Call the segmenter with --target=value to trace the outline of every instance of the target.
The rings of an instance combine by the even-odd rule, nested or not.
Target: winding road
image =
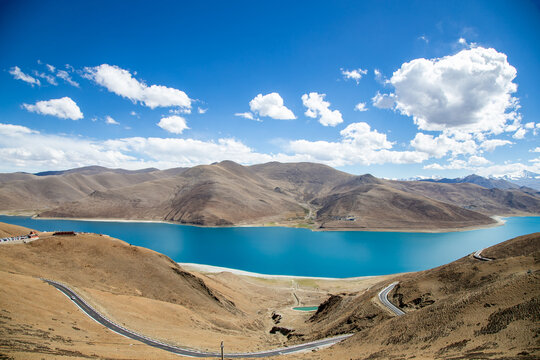
[[[381,303],[394,313],[395,315],[400,316],[405,315],[405,312],[404,312],[393,304],[388,300],[388,295],[398,283],[399,282],[395,282],[389,285],[379,292],[378,297]]]
[[[483,257],[481,254],[484,249],[479,249],[481,250],[477,250],[473,255],[474,258],[478,260],[485,261],[491,261],[494,259]]]
[[[120,335],[166,351],[185,356],[203,358],[221,358],[221,354],[216,352],[207,352],[170,345],[134,332],[108,319],[97,311],[67,286],[56,281],[45,279],[40,279],[53,286],[64,294],[88,316],[97,322]],[[321,347],[333,345],[353,335],[347,334],[334,337],[278,349],[246,353],[235,353],[225,354],[225,358],[260,358],[288,354],[296,352],[316,349]]]

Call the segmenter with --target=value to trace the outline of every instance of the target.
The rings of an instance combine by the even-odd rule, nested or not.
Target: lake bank
[[[535,216],[533,215],[519,215],[505,216],[499,215],[489,216],[495,221],[492,223],[458,227],[424,228],[413,228],[401,227],[389,228],[371,227],[359,228],[343,227],[327,228],[321,227],[317,228],[304,223],[280,223],[276,222],[236,224],[235,225],[217,226],[191,224],[160,220],[129,219],[115,218],[91,218],[41,217],[35,212],[0,211],[0,215],[11,216],[28,216],[38,220],[65,220],[82,221],[105,222],[142,223],[158,223],[197,227],[204,228],[260,228],[277,227],[306,229],[315,232],[339,232],[343,231],[360,232],[399,232],[422,233],[438,233],[457,232],[484,229],[504,225],[503,217],[516,217]]]
[[[389,232],[314,231],[298,228],[270,227],[242,227],[208,228],[156,222],[113,222],[35,219],[28,217],[0,216],[0,221],[39,230],[58,231],[74,231],[106,234],[134,245],[145,247],[164,254],[179,263],[203,264],[261,274],[308,277],[341,278],[382,275],[424,270],[444,264],[481,249],[517,236],[540,230],[540,217],[519,217],[505,218],[505,225],[483,229],[457,232],[433,233]]]

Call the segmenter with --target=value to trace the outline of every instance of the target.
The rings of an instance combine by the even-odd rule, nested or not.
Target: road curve
[[[478,260],[485,261],[491,261],[494,259],[483,257],[481,254],[481,252],[485,249],[479,249],[481,250],[477,250],[473,255],[474,258]]]
[[[171,345],[155,340],[134,332],[108,319],[97,311],[80,297],[75,292],[65,285],[55,281],[46,279],[40,279],[53,286],[64,294],[88,316],[97,322],[120,335],[166,351],[185,356],[203,358],[221,358],[221,354],[216,352],[206,352],[193,349],[179,347]],[[347,334],[334,337],[278,349],[246,353],[235,353],[225,354],[225,358],[260,358],[288,354],[301,351],[310,350],[325,346],[329,346],[339,342],[353,335]]]
[[[395,282],[389,285],[379,292],[378,297],[381,303],[393,312],[396,316],[401,316],[405,314],[402,310],[397,307],[388,300],[388,295],[392,290],[398,283],[399,282]]]

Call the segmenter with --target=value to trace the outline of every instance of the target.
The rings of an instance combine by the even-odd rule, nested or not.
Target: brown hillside
[[[394,189],[372,176],[366,176],[356,177],[334,188],[331,194],[323,198],[313,200],[312,203],[319,205],[320,209],[317,213],[317,218],[323,228],[328,229],[334,228],[399,229],[443,229],[492,224],[494,220],[482,214],[422,196]],[[354,218],[346,220],[349,216]]]
[[[370,175],[354,176],[321,164],[307,163],[283,163],[274,162],[246,167],[230,161],[224,161],[216,164],[165,170],[146,169],[135,171],[91,167],[55,172],[44,172],[40,176],[28,174],[0,174],[0,211],[11,213],[33,213],[45,217],[131,219],[152,220],[164,220],[190,224],[215,226],[276,224],[286,226],[300,226],[330,230],[351,229],[436,231],[481,226],[495,223],[485,215],[540,215],[540,197],[532,191],[489,189],[469,183],[452,184],[415,181],[393,181],[378,179]],[[356,221],[344,220],[351,217],[360,218]]]
[[[382,309],[376,298],[377,294],[388,282],[383,283],[360,295],[344,294],[331,297],[311,319],[315,337],[341,333],[358,332],[354,337],[320,354],[322,358],[385,359],[399,359],[410,356],[422,359],[531,359],[540,357],[540,349],[537,338],[540,331],[540,232],[510,240],[485,250],[481,255],[494,257],[494,261],[480,261],[468,256],[446,265],[431,270],[409,274],[396,278],[400,283],[389,296],[392,302],[407,312],[405,316],[397,317]]]
[[[482,213],[488,215],[510,215],[533,214],[540,214],[540,198],[532,193],[518,190],[502,190],[495,188],[489,189],[473,184],[468,183],[454,184],[434,183],[418,181],[387,181],[389,185],[401,190],[418,194],[437,200]]]

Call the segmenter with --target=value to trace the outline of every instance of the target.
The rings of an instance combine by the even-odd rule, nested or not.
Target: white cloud
[[[527,132],[528,131],[524,128],[520,128],[511,136],[515,139],[523,139]]]
[[[148,86],[144,83],[132,77],[130,72],[113,65],[103,64],[98,66],[85,68],[85,76],[110,91],[120,96],[127,98],[135,103],[139,102],[153,109],[157,107],[171,107],[176,106],[182,108],[191,108],[191,100],[185,92],[177,89],[159,85],[154,85]]]
[[[234,115],[236,116],[245,118],[251,120],[256,120],[251,112],[244,112],[242,113],[235,113]]]
[[[105,119],[106,119],[106,124],[115,125],[119,125],[119,123],[110,116],[108,114]]]
[[[484,140],[480,145],[481,147],[482,148],[487,151],[492,151],[497,147],[506,145],[513,144],[510,140],[495,139]]]
[[[56,73],[57,77],[58,77],[62,79],[69,84],[75,87],[79,87],[79,83],[73,80],[67,71],[62,70],[58,70],[57,75]]]
[[[21,80],[32,85],[32,86],[36,85],[40,86],[41,84],[39,80],[21,71],[21,69],[17,66],[13,66],[9,71],[9,72],[15,79],[20,80]]]
[[[0,135],[5,136],[16,136],[29,134],[36,133],[34,134],[40,133],[27,127],[18,125],[6,124],[0,123]]]
[[[378,69],[374,69],[374,77],[377,82],[382,83],[384,84],[385,80],[384,81],[383,76],[380,70]]]
[[[491,49],[477,47],[463,50],[454,55],[435,59],[416,59],[404,64],[396,71],[388,82],[395,87],[396,107],[402,114],[413,117],[414,121],[421,130],[441,131],[447,129],[456,129],[473,133],[486,132],[497,134],[504,131],[508,121],[519,122],[520,116],[517,112],[519,108],[518,100],[511,95],[517,91],[517,86],[513,81],[517,73],[516,69],[508,63],[506,55]]]
[[[93,165],[131,169],[138,169],[148,167],[156,167],[162,169],[183,166],[191,166],[225,160],[230,160],[247,165],[275,161],[288,162],[315,161],[334,166],[357,164],[403,163],[420,162],[426,159],[426,154],[407,151],[402,152],[385,149],[392,144],[386,140],[385,135],[371,129],[367,124],[352,126],[343,130],[343,139],[339,142],[312,142],[304,140],[293,141],[288,146],[288,153],[271,154],[259,153],[236,139],[223,138],[212,141],[203,141],[192,139],[168,138],[153,138],[135,137],[105,140],[90,140],[82,137],[42,134],[22,126],[7,124],[0,124],[0,156],[2,160],[2,171],[35,171],[61,169]],[[41,146],[27,146],[28,142]]]
[[[463,45],[467,45],[467,43],[466,39],[462,38],[459,38],[458,41],[458,43]]]
[[[392,143],[387,140],[386,134],[379,133],[377,130],[371,130],[370,125],[364,122],[360,122],[358,123],[353,123],[349,125],[339,133],[341,134],[345,140],[353,142],[360,147],[369,148],[367,149],[373,150],[388,149],[392,148]]]
[[[444,133],[436,137],[435,136],[422,133],[417,133],[414,139],[410,141],[410,145],[416,150],[430,155],[436,158],[440,158],[450,153],[454,156],[467,154],[471,155],[476,153],[478,149],[476,142],[471,138],[459,140],[451,135]]]
[[[419,40],[423,40],[425,43],[429,43],[429,39],[424,35],[418,37]]]
[[[208,109],[203,109],[205,108],[198,107],[197,111],[198,111],[199,114],[204,114],[206,113]]]
[[[361,112],[368,111],[368,107],[367,109],[366,104],[365,102],[360,102],[362,103],[358,103],[355,107],[354,110],[357,111]]]
[[[491,164],[491,161],[488,160],[483,157],[474,155],[472,156],[470,156],[468,160],[468,164],[471,166],[480,166],[484,165]]]
[[[292,152],[298,157],[305,159],[304,161],[311,161],[323,163],[332,166],[341,166],[357,164],[364,165],[391,163],[395,164],[418,163],[425,161],[428,157],[426,153],[411,151],[394,151],[390,150],[393,143],[387,140],[386,135],[374,130],[365,122],[351,124],[341,131],[342,138],[339,142],[296,140],[289,142],[288,146],[288,150]]]
[[[133,111],[131,111],[130,114],[132,116],[139,117],[139,114],[137,112]]]
[[[191,109],[189,108],[176,108],[174,109],[169,109],[169,113],[174,114],[191,114]]]
[[[186,120],[182,117],[176,115],[172,115],[174,116],[165,117],[160,120],[160,121],[157,125],[163,129],[171,133],[178,134],[182,134],[183,131],[190,128],[187,125]]]
[[[284,106],[284,102],[281,96],[278,93],[274,92],[266,95],[259,94],[253,99],[249,103],[251,111],[254,113],[258,113],[261,116],[266,116],[274,119],[285,120],[291,120],[297,118],[291,110]]]
[[[531,152],[540,152],[540,147],[536,147],[536,148],[531,150]]]
[[[366,75],[368,71],[359,68],[350,71],[348,70],[340,69],[342,74],[345,79],[351,79],[355,80],[357,84],[358,84],[363,75]]]
[[[54,73],[56,69],[53,65],[47,64],[46,65],[47,69],[51,72]]]
[[[383,109],[389,109],[395,107],[396,97],[394,94],[382,94],[378,92],[377,93],[372,99],[372,103],[375,107]]]
[[[527,123],[523,126],[527,129],[534,129],[535,127],[535,123],[533,122],[529,122]]]
[[[342,114],[337,110],[329,110],[330,103],[324,100],[325,94],[319,94],[315,92],[310,92],[312,93],[302,95],[303,106],[307,107],[305,114],[307,116],[313,118],[319,117],[319,122],[324,126],[335,126],[343,122]]]
[[[36,72],[38,71],[33,71],[34,75],[41,78],[45,79],[49,84],[56,86],[58,85],[54,76],[48,74],[42,73]]]
[[[461,169],[476,170],[480,167],[486,165],[491,164],[491,162],[483,157],[474,155],[468,158],[467,160],[455,159],[444,165],[436,163],[429,164],[424,166],[423,169],[440,170],[463,170]]]
[[[44,115],[49,115],[61,118],[75,120],[82,119],[83,115],[76,103],[72,99],[68,97],[63,97],[63,98],[47,100],[48,101],[39,101],[34,105],[27,104],[23,104],[24,108],[29,111]]]

